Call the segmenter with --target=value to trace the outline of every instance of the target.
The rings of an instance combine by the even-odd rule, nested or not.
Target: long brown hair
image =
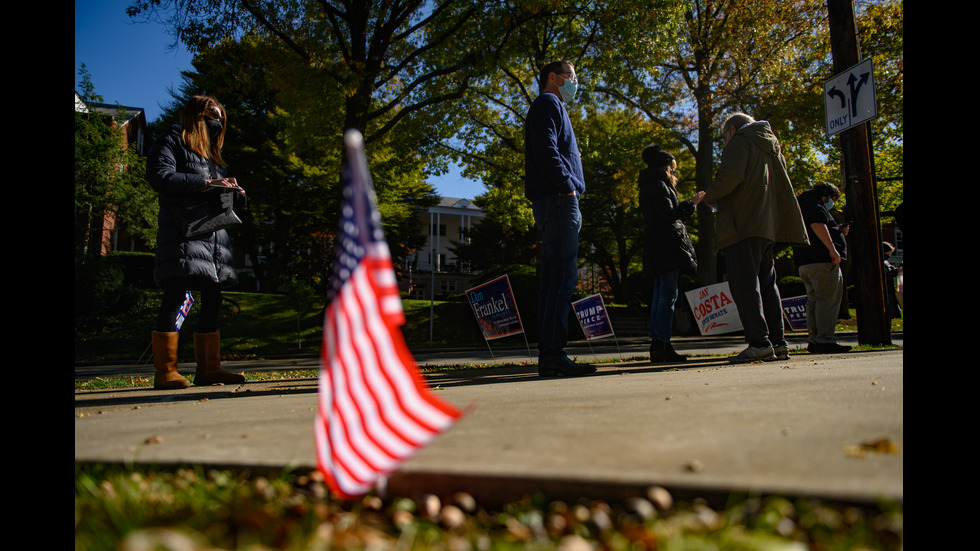
[[[671,159],[670,163],[664,168],[672,186],[676,189],[678,181],[678,179],[675,173],[677,165],[676,159]]]
[[[213,97],[202,95],[195,95],[190,98],[181,110],[179,118],[183,130],[181,137],[188,148],[200,155],[213,161],[223,167],[227,166],[220,155],[228,123],[226,111],[219,101]],[[206,114],[214,107],[218,108],[221,112],[224,123],[217,139],[212,142],[206,124]]]

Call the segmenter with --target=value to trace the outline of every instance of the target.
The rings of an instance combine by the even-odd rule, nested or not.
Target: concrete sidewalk
[[[697,357],[681,364],[656,366],[637,360],[600,364],[596,375],[574,379],[541,379],[532,365],[437,372],[427,376],[434,391],[467,412],[462,420],[404,464],[388,481],[387,493],[412,497],[431,492],[440,495],[466,490],[484,504],[502,503],[539,490],[560,500],[581,497],[620,499],[659,484],[679,498],[723,496],[733,491],[786,494],[852,501],[903,500],[903,353],[902,349],[830,355],[792,354],[790,360],[730,366],[724,357]],[[316,378],[168,391],[145,389],[75,392],[75,461],[315,469],[313,426],[317,403]],[[617,346],[611,354],[626,358],[641,354],[642,345]],[[458,353],[431,360],[465,363],[466,354]],[[700,341],[677,346],[681,352],[699,353]],[[604,353],[593,348],[577,356],[587,361]],[[741,342],[731,341],[731,350],[741,349]]]

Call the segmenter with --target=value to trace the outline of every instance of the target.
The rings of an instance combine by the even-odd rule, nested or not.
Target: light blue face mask
[[[567,103],[573,99],[577,91],[578,86],[578,82],[566,78],[564,83],[559,89],[563,101]]]
[[[833,209],[834,205],[834,201],[832,200],[828,200],[824,203],[828,211]]]

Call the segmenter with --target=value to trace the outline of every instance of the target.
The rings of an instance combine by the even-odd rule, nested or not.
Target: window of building
[[[440,292],[457,292],[457,280],[440,280],[439,282]]]

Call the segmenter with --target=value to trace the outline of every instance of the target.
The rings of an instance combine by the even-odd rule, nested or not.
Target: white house
[[[407,290],[412,298],[430,298],[433,294],[461,292],[467,288],[473,276],[468,267],[459,261],[451,250],[453,242],[466,242],[468,230],[485,218],[486,213],[474,204],[470,199],[443,197],[439,204],[419,213],[418,218],[421,225],[428,228],[427,241],[424,247],[411,255],[406,260],[408,278],[402,282],[403,290]],[[433,287],[433,273],[435,277],[435,284]]]

